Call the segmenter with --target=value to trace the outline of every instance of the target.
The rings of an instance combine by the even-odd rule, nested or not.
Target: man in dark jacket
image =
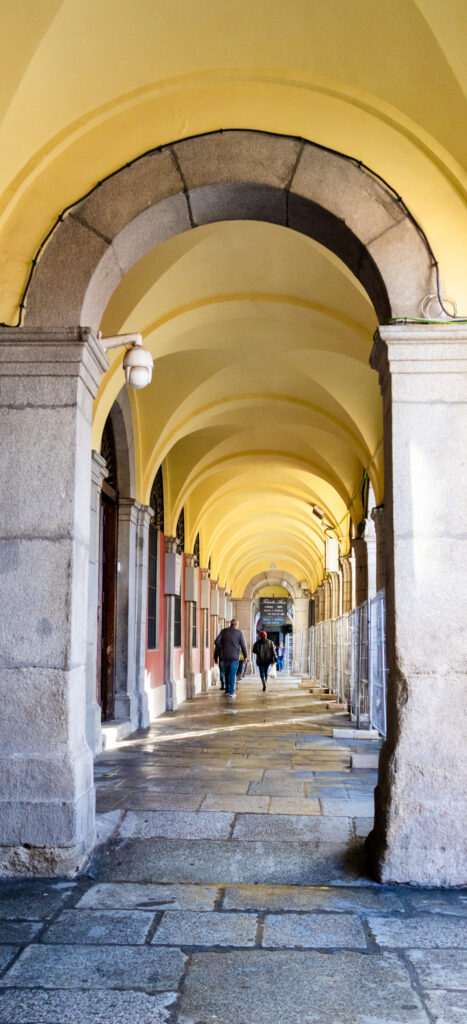
[[[247,650],[245,640],[242,632],[238,627],[238,619],[233,619],[230,626],[223,629],[215,640],[215,649],[220,649],[222,652],[222,658],[224,665],[226,690],[227,694],[230,699],[235,699],[235,688],[236,674],[238,669],[240,649],[247,660]]]

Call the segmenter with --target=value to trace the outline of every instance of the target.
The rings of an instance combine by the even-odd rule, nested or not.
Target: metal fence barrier
[[[371,601],[366,602],[339,618],[325,620],[295,635],[294,672],[309,676],[323,687],[338,695],[340,702],[349,704],[351,717],[358,727],[373,727],[386,736],[386,679],[387,675],[385,633],[385,593],[382,589]]]

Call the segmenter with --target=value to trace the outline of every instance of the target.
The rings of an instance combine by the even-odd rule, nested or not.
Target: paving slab
[[[221,839],[229,837],[234,818],[234,813],[207,813],[203,814],[184,811],[174,811],[142,812],[128,812],[119,828],[119,834],[124,838],[150,838],[160,836],[167,838],[194,839]]]
[[[179,1024],[214,1022],[218,1024],[341,1024],[429,1024],[429,1020],[418,995],[412,988],[409,972],[394,954],[384,953],[378,956],[355,952],[273,951],[254,950],[222,953],[194,953],[190,964],[182,998]]]
[[[269,814],[276,814],[299,815],[320,815],[321,811],[319,799],[310,797],[300,798],[292,797],[271,797],[269,805]]]
[[[6,920],[0,920],[0,944],[15,944],[19,945],[27,943],[32,940],[37,933],[43,926],[41,922],[18,921]]]
[[[364,858],[360,851],[343,844],[280,841],[268,842],[236,840],[225,841],[207,840],[180,841],[164,839],[142,840],[136,839],[108,845],[105,855],[98,851],[91,866],[92,874],[98,874],[101,881],[121,881],[170,883],[179,882],[227,884],[234,882],[246,883],[307,885],[320,884],[371,884],[366,875]]]
[[[2,919],[20,919],[41,921],[56,913],[73,892],[76,886],[75,882],[56,883],[46,879],[35,880],[24,879],[20,880],[1,880],[1,909],[0,914]]]
[[[151,911],[134,910],[77,909],[75,910],[64,910],[54,922],[50,924],[41,938],[41,942],[53,944],[85,944],[100,945],[104,944],[131,945],[143,945],[155,915]]]
[[[161,811],[166,810],[197,811],[204,797],[203,792],[189,793],[170,793],[162,792],[149,795],[138,790],[125,792],[124,796],[119,796],[119,807],[129,810]]]
[[[200,812],[224,811],[222,812],[245,813],[267,813],[270,800],[269,796],[259,796],[249,795],[245,796],[237,795],[217,795],[212,793],[208,793],[201,804]]]
[[[406,956],[416,970],[422,987],[428,989],[457,989],[467,991],[467,950],[435,950],[415,949],[406,951]]]
[[[57,946],[32,945],[26,948],[2,979],[2,985],[6,987],[65,989],[119,989],[131,985],[131,989],[151,992],[177,989],[183,973],[186,957],[179,949],[159,949],[148,946],[130,948],[114,947],[71,946],[67,945]]]
[[[351,755],[351,763],[352,769],[357,770],[366,769],[364,770],[373,769],[378,769],[379,759],[379,754],[363,754],[355,753]]]
[[[184,946],[208,946],[253,947],[256,941],[257,923],[257,914],[195,912],[185,911],[171,911],[164,915],[152,940],[153,944]]]
[[[450,915],[467,918],[467,890],[413,890],[406,886],[403,891],[404,901],[408,908],[417,913],[428,913]]]
[[[374,798],[363,800],[354,797],[350,802],[350,811],[349,808],[349,801],[336,799],[336,800],[324,796],[322,799],[322,811],[323,815],[347,816],[358,817],[366,817],[374,814]]]
[[[176,991],[150,995],[142,992],[106,990],[81,991],[77,992],[70,990],[65,991],[16,989],[6,991],[3,995],[0,1004],[0,1024],[137,1024],[166,1024],[170,1019],[170,1013],[177,997]]]
[[[405,908],[399,894],[389,892],[380,887],[372,889],[358,889],[354,890],[342,888],[294,886],[239,886],[227,886],[224,892],[223,907],[227,909],[249,909],[264,912],[268,910],[298,910],[305,911],[324,910],[339,913],[355,912],[365,915],[370,911],[405,913]]]
[[[262,946],[268,948],[298,947],[303,948],[354,948],[367,949],[367,944],[362,926],[357,917],[344,914],[303,914],[288,913],[279,915],[269,914],[265,917]]]
[[[0,972],[4,971],[11,962],[18,952],[20,947],[16,946],[7,945],[3,946],[0,946]]]
[[[466,1024],[467,1020],[467,992],[455,992],[443,990],[426,993],[426,999],[427,1007],[433,1016],[433,1020],[438,1024]]]
[[[427,914],[415,918],[399,919],[369,917],[368,922],[376,941],[381,945],[393,948],[444,948],[467,947],[467,919],[461,920],[454,917],[443,917],[439,915]]]
[[[264,839],[272,841],[279,840],[293,841],[297,839],[310,842],[335,843],[345,843],[349,841],[350,835],[349,819],[300,815],[282,815],[270,814],[266,817],[262,815],[238,815],[233,832],[233,839],[253,840]]]
[[[281,780],[276,780],[270,778],[261,782],[251,782],[248,793],[258,796],[264,795],[269,796],[280,796],[305,797],[305,782],[291,778],[285,778]]]
[[[78,907],[100,909],[119,908],[129,910],[135,909],[156,911],[161,910],[213,910],[219,888],[214,885],[157,885],[121,882],[121,883],[104,883],[93,886],[79,901]]]

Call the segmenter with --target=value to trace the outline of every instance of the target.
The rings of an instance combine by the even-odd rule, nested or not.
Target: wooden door
[[[112,719],[114,715],[115,691],[115,649],[116,627],[116,591],[117,569],[117,502],[103,492],[101,502],[100,532],[98,604],[98,646],[97,669],[97,700],[102,710],[102,721]]]

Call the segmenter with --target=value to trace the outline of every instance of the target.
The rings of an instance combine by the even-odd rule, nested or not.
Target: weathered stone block
[[[224,182],[248,182],[268,185],[278,188],[285,188],[291,178],[301,144],[298,140],[260,133],[244,131],[226,131],[183,141],[172,146],[180,165],[184,180],[188,189]]]
[[[34,274],[28,293],[25,326],[41,328],[75,326],[82,323],[81,315],[83,300],[92,277],[100,261],[108,247],[108,243],[93,231],[68,215],[54,233],[44,249],[39,261],[40,273]],[[64,260],[64,246],[68,256]]]
[[[18,989],[5,991],[2,996],[2,1006],[0,1010],[0,1024],[32,1024],[78,1024],[100,1024],[105,1021],[114,1024],[134,1024],[135,1020],[142,1024],[166,1024],[177,995],[176,991],[149,995],[143,992],[107,990],[78,991],[66,990],[59,991]]]
[[[255,914],[242,914],[238,913],[226,914],[213,912],[209,913],[173,910],[164,915],[152,940],[152,945],[213,946],[232,946],[251,947],[255,945],[257,925],[257,918]]]
[[[383,1024],[428,1024],[428,1018],[418,996],[413,990],[409,973],[394,954],[371,957],[371,971],[367,953],[347,952],[324,953],[299,951],[255,951],[216,953],[194,953],[181,1002],[181,1018],[187,1021],[215,1020],[217,1024],[270,1024],[291,1024],[291,1005],[295,1021],[305,1021],[309,1024],[335,1024],[339,1020],[358,1021],[371,1020]]]
[[[195,813],[180,811],[163,811],[159,812],[128,812],[119,830],[121,836],[131,838],[149,838],[159,835],[167,838],[216,839],[228,838],[234,817],[233,813]]]
[[[106,180],[85,199],[74,208],[73,213],[76,218],[82,220],[111,241],[123,228],[145,210],[159,202],[183,191],[183,183],[169,148],[144,156]]]
[[[147,252],[162,242],[191,228],[185,195],[181,194],[160,201],[156,207],[152,207],[139,214],[135,219],[126,225],[114,239],[113,248],[119,265],[124,273]]]
[[[366,949],[366,941],[364,932],[359,920],[354,917],[344,914],[335,915],[327,914],[297,914],[292,913],[279,915],[269,914],[265,918],[262,946],[266,948],[300,947],[305,948],[332,948],[341,947]]]
[[[143,945],[154,917],[153,912],[138,910],[78,909],[80,910],[64,910],[59,916],[47,929],[40,940],[45,943],[62,945],[69,944],[115,945]]]
[[[80,900],[78,906],[88,908],[101,909],[118,908],[128,910],[150,910],[154,913],[159,910],[169,911],[174,910],[214,910],[214,904],[217,897],[217,887],[213,885],[168,885],[125,883],[104,883],[93,886]]]
[[[376,180],[372,178],[354,163],[340,156],[313,146],[304,146],[291,186],[291,192],[312,200],[333,212],[335,216],[343,220],[356,236],[366,244],[403,219],[405,215],[404,210],[394,197]],[[353,200],[349,204],[350,194]]]
[[[190,201],[194,221],[196,225],[216,222],[222,220],[258,220],[285,225],[286,205],[286,197],[283,191],[262,185],[234,183],[207,186],[202,188],[195,188],[190,191]]]
[[[351,766],[353,770],[362,769],[377,769],[379,762],[379,754],[371,755],[373,754],[351,754]]]
[[[157,950],[147,947],[125,948],[120,949],[117,956],[114,948],[100,947],[98,951],[93,947],[79,946],[63,946],[57,947],[33,945],[26,949],[1,981],[4,987],[67,989],[109,989],[125,987],[130,977],[133,990],[157,991],[177,988],[182,976],[186,958],[179,949]]]

